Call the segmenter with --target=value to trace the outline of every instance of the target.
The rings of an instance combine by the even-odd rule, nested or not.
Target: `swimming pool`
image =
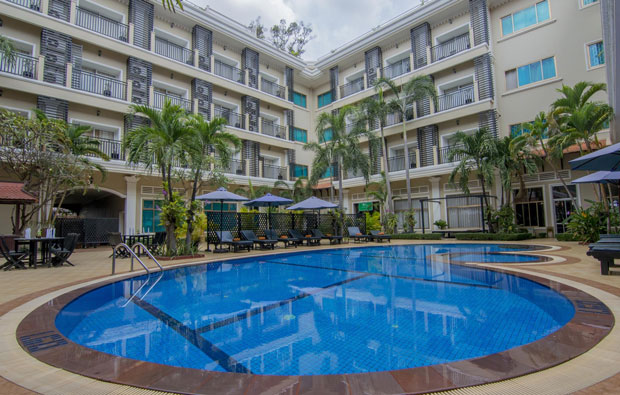
[[[64,337],[88,349],[125,358],[178,367],[220,372],[251,373],[257,375],[325,375],[387,371],[428,366],[494,354],[542,339],[561,328],[575,316],[573,304],[563,295],[539,283],[509,274],[434,260],[432,256],[445,254],[469,261],[495,262],[527,247],[480,244],[438,244],[336,249],[272,255],[177,268],[148,276],[140,276],[108,284],[85,293],[65,305],[56,316],[55,326]],[[508,262],[532,262],[531,256],[515,253]]]

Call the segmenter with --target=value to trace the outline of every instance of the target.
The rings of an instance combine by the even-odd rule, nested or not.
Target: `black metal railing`
[[[283,180],[286,178],[286,168],[284,167],[265,164],[263,164],[263,178],[265,178]]]
[[[454,155],[454,157],[450,158],[452,151],[456,148],[460,148],[460,146],[456,145],[452,145],[450,146],[440,147],[438,150],[438,158],[439,164],[451,163],[455,162],[459,162],[464,156],[459,154]]]
[[[128,25],[122,23],[98,14],[98,13],[78,7],[76,9],[76,19],[75,21],[76,25],[101,34],[121,41],[128,42]]]
[[[220,117],[226,119],[228,126],[243,129],[245,124],[244,119],[242,115],[232,111],[229,109],[222,107],[216,105],[214,109],[215,117]]]
[[[280,138],[285,140],[287,136],[287,127],[277,124],[270,120],[262,119],[262,134]]]
[[[191,101],[181,97],[173,95],[168,95],[160,92],[154,91],[154,107],[159,109],[163,108],[164,104],[166,100],[170,100],[172,105],[177,105],[189,112],[191,112],[192,107],[191,105]]]
[[[72,88],[83,91],[97,94],[122,100],[126,100],[126,82],[94,73],[78,69],[72,69],[72,79],[71,84]]]
[[[356,79],[351,81],[344,85],[340,86],[340,98],[343,98],[364,90],[364,81],[363,77],[360,77]]]
[[[455,37],[447,41],[441,43],[432,47],[431,48],[431,58],[432,62],[436,62],[440,60],[456,54],[460,52],[464,51],[470,48],[469,32],[460,35]]]
[[[286,87],[277,84],[271,81],[266,80],[262,78],[261,85],[261,91],[262,91],[271,95],[284,99],[285,97],[285,93]]]
[[[394,112],[396,113],[391,113],[386,115],[386,121],[385,125],[386,127],[402,123],[402,117],[400,113],[398,112]]]
[[[245,165],[243,160],[235,159],[231,159],[228,164],[228,166],[225,166],[222,170],[224,173],[240,175],[245,175]]]
[[[7,1],[17,5],[37,11],[40,11],[40,0],[7,0]]]
[[[37,77],[38,59],[30,56],[19,53],[15,53],[15,55],[12,62],[6,57],[0,57],[0,71],[20,76],[31,79],[36,79]]]
[[[102,138],[94,137],[90,137],[93,139],[99,141],[99,147],[98,145],[99,150],[106,154],[110,159],[115,160],[125,160],[125,154],[122,147],[122,141]],[[93,155],[86,155],[89,156],[95,156]]]
[[[438,112],[447,110],[453,108],[462,106],[468,104],[473,103],[475,98],[474,95],[474,87],[475,86],[471,85],[452,92],[439,96],[438,97]]]
[[[407,73],[411,71],[410,64],[410,58],[405,58],[401,60],[384,67],[383,71],[384,77],[389,79],[394,78]]]
[[[389,172],[401,171],[406,169],[405,155],[401,155],[388,158],[388,164]],[[415,151],[413,152],[409,152],[409,169],[416,169],[416,160]]]
[[[238,83],[245,84],[245,73],[241,70],[235,67],[222,62],[216,59],[214,62],[214,73],[219,76],[233,81]]]
[[[194,65],[194,53],[192,50],[158,37],[155,37],[155,53],[180,62],[191,65]]]

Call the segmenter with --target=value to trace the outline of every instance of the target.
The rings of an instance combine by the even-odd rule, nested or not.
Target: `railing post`
[[[478,102],[479,100],[478,81],[476,77],[476,75],[474,72],[473,77],[473,88],[474,102]]]
[[[77,7],[76,0],[71,0],[70,6],[70,10],[69,21],[72,25],[74,25],[76,20]]]
[[[414,56],[413,52],[410,52],[409,56],[410,58],[410,69],[412,72],[415,68]]]
[[[156,32],[152,31],[150,33],[150,50],[151,52],[155,52],[155,33]]]
[[[129,23],[128,26],[128,42],[129,44],[133,44],[134,40],[134,25],[133,23]]]
[[[286,86],[284,89],[284,100],[289,101],[289,90]]]
[[[382,67],[378,67],[377,70],[377,78],[379,79],[383,77],[383,69]]]
[[[245,85],[249,87],[250,81],[249,75],[250,77],[249,69],[246,68],[244,71]]]
[[[149,86],[149,90],[148,105],[151,107],[155,106],[154,105],[154,100],[155,102],[154,95],[154,88],[151,84],[151,86]]]
[[[192,112],[194,115],[198,114],[198,99],[194,97],[192,107]]]
[[[264,176],[264,161],[261,161],[259,158],[258,175],[261,178],[265,177]]]
[[[41,13],[46,15],[48,14],[49,4],[49,0],[41,0],[40,5],[40,11]]]
[[[290,167],[288,166],[286,166],[284,167],[285,171],[285,175],[284,179],[287,180],[291,180],[290,175]]]
[[[262,122],[263,118],[259,116],[258,119],[258,133],[261,134],[262,134]]]
[[[198,49],[194,49],[193,52],[193,65],[194,67],[198,67],[199,65],[199,51]]]
[[[258,78],[258,90],[262,91],[262,79],[263,79],[261,75],[259,73]],[[259,124],[260,126],[260,123]]]
[[[43,80],[44,70],[45,60],[45,56],[43,55],[39,55],[38,57],[38,61],[36,73],[37,73],[36,76],[37,80],[41,81]]]
[[[216,117],[215,112],[215,106],[214,102],[211,102],[210,105],[210,110],[211,120],[212,120]]]
[[[245,176],[249,176],[250,174],[250,166],[249,161],[245,160],[243,160],[242,165],[244,169],[244,174]]]
[[[416,163],[416,168],[420,168],[421,167],[420,162],[420,152],[419,148],[416,148],[415,151],[415,155],[416,155],[415,159]]]
[[[368,82],[367,75],[365,72],[363,75],[363,89],[361,90],[364,90],[368,88]]]
[[[250,118],[249,114],[245,113],[247,114],[242,115],[244,116],[244,129],[249,131],[250,123]]]
[[[470,48],[473,48],[474,46],[474,40],[472,32],[468,32],[468,36]]]
[[[133,81],[130,79],[129,78],[126,82],[126,96],[125,100],[131,102],[133,86]]]
[[[439,163],[439,154],[437,145],[432,147],[433,153],[433,161],[434,165],[438,165]]]
[[[432,53],[431,46],[427,46],[426,48],[427,60],[427,65],[430,65],[432,62]]]
[[[66,68],[66,83],[65,85],[67,88],[71,88],[72,84],[72,65],[71,63],[67,63]]]

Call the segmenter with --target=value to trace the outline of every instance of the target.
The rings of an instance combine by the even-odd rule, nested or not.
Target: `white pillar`
[[[135,176],[125,176],[126,186],[125,213],[125,230],[124,228],[125,234],[138,233],[139,227],[136,222],[137,220],[136,210],[137,206],[137,183],[139,180],[139,178]]]
[[[429,202],[429,209],[431,217],[429,220],[430,224],[431,224],[430,229],[433,230],[433,223],[439,219],[443,219],[447,221],[447,218],[442,218],[441,215],[442,211],[441,208],[442,204],[440,199],[438,203],[434,202]],[[437,199],[441,197],[440,190],[440,183],[441,177],[431,177],[429,179],[431,183],[431,199]]]

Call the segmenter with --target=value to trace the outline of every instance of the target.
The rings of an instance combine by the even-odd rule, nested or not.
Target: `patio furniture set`
[[[25,238],[13,235],[6,235],[0,236],[0,252],[6,261],[0,267],[1,269],[8,270],[13,268],[18,269],[22,269],[31,268],[36,269],[38,265],[50,267],[56,267],[61,266],[66,263],[67,265],[74,266],[69,260],[75,249],[80,235],[76,233],[70,233],[65,237],[55,237]]]

